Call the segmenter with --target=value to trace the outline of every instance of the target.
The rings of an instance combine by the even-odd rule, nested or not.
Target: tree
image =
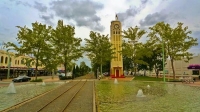
[[[107,61],[111,61],[112,58],[114,58],[113,55],[114,54],[113,50],[112,45],[109,40],[108,35],[102,35],[99,33],[91,31],[90,34],[90,39],[85,39],[86,43],[84,48],[87,54],[86,54],[88,57],[92,62],[93,63],[97,63],[95,64],[100,65],[100,72],[102,75],[102,66],[106,64]]]
[[[36,71],[35,72],[35,77],[37,81],[37,76],[38,66],[42,65],[41,64],[40,62],[43,58],[43,54],[44,55],[42,51],[46,50],[47,51],[49,47],[49,43],[48,45],[47,42],[51,37],[50,33],[52,28],[50,27],[52,26],[47,26],[44,24],[40,24],[42,23],[34,22],[36,23],[32,23],[32,29],[29,28],[25,26],[23,27],[17,26],[19,29],[17,36],[18,45],[19,43],[20,45],[21,46],[17,46],[16,44],[10,42],[6,43],[6,47],[8,48],[11,47],[16,51],[17,51],[19,55],[29,54],[33,55],[33,58],[27,61],[30,61],[27,63],[35,63],[35,67]]]
[[[86,75],[90,70],[90,68],[86,65],[84,61],[83,60],[80,64],[80,67],[81,75]]]
[[[193,32],[189,31],[188,32],[188,27],[183,27],[183,23],[178,22],[177,25],[177,27],[173,28],[171,28],[169,24],[162,22],[160,22],[158,23],[152,27],[148,28],[152,31],[148,34],[148,38],[149,36],[151,41],[152,40],[155,44],[159,44],[164,46],[165,52],[164,52],[168,58],[169,58],[171,62],[171,66],[173,71],[173,79],[175,79],[175,73],[174,66],[173,62],[176,60],[181,60],[182,58],[186,58],[186,60],[190,60],[192,58],[193,54],[188,52],[189,49],[193,46],[198,45],[197,40],[197,39],[190,36],[189,35]]]
[[[83,39],[74,37],[75,33],[75,27],[73,27],[69,25],[64,25],[62,20],[59,20],[57,26],[55,30],[54,28],[51,34],[52,34],[52,39],[50,41],[54,47],[55,51],[56,51],[57,55],[58,62],[64,65],[65,72],[65,76],[67,73],[67,69],[72,69],[68,67],[71,62],[71,61],[75,61],[79,58],[82,57],[82,51],[81,42],[82,40]]]
[[[72,79],[76,78],[75,77],[76,71],[76,65],[74,65],[72,72]]]
[[[123,33],[123,38],[127,39],[129,40],[128,44],[127,42],[123,43],[122,50],[122,54],[133,60],[133,64],[134,68],[136,68],[138,63],[137,62],[141,63],[140,62],[142,61],[137,59],[140,59],[137,57],[140,57],[139,54],[136,54],[138,53],[136,52],[141,53],[137,48],[139,48],[141,45],[141,43],[138,43],[138,40],[147,32],[144,30],[140,30],[140,27],[139,29],[136,25],[135,28],[131,27],[127,29],[129,30],[124,30]],[[134,74],[136,74],[136,70],[134,70]]]
[[[75,70],[76,71],[74,75],[75,77],[79,77],[80,75],[80,70],[79,66],[76,65]]]
[[[53,79],[53,74],[54,74],[56,70],[57,72],[57,67],[59,64],[59,63],[56,56],[57,56],[57,55],[54,49],[53,50],[53,46],[49,46],[49,48],[46,48],[49,50],[45,50],[41,51],[43,52],[43,57],[42,55],[43,59],[41,60],[42,66],[43,64],[45,68],[44,69],[50,73],[52,73],[52,77]]]
[[[123,66],[124,70],[129,70],[133,68],[133,60],[125,55],[123,55]]]

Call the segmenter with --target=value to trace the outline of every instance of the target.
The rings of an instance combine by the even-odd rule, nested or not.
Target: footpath
[[[52,79],[52,76],[41,76],[37,77],[39,79],[43,79],[44,82],[55,82],[60,81],[58,77],[59,76],[54,76]],[[184,82],[183,83],[181,82],[172,82],[170,83],[182,84],[192,86],[200,86],[200,80],[196,80],[198,81],[188,83]],[[12,81],[12,79],[2,79],[4,80],[0,81],[0,87],[6,86],[10,86],[9,85]],[[133,77],[128,77],[124,78],[117,78],[119,82],[120,81],[133,81],[131,80],[135,78]],[[115,79],[116,78],[105,77],[100,80],[101,81],[109,81],[109,80],[111,81]],[[20,83],[15,83],[15,85],[22,85],[30,83],[36,83],[34,82],[18,82]],[[36,77],[30,77],[33,79]]]
[[[59,76],[54,76],[52,79],[52,76],[40,76],[36,78],[39,79],[43,79],[44,82],[53,82],[60,81],[58,77]],[[2,79],[4,80],[0,81],[0,87],[6,86],[10,86],[9,85],[12,81],[12,79]],[[17,85],[22,85],[30,83],[36,83],[34,82],[18,82],[14,84]],[[35,79],[35,77],[31,77],[31,79]]]

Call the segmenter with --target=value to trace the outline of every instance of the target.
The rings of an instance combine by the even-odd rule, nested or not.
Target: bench
[[[182,77],[178,78],[182,81],[183,84],[184,82],[187,83],[193,82],[194,84],[194,80],[195,81],[193,77],[185,76],[187,77]]]

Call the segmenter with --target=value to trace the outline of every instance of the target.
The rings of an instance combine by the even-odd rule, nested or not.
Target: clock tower
[[[110,40],[113,46],[115,54],[114,55],[113,53],[114,57],[111,61],[111,63],[110,74],[112,78],[124,78],[123,69],[123,61],[121,52],[122,50],[122,27],[121,23],[118,19],[118,18],[117,14],[114,21],[111,21],[110,30]]]

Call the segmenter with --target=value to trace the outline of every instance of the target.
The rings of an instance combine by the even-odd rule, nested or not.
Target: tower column
[[[114,55],[115,58],[111,60],[111,68],[110,72],[111,72],[110,74],[112,78],[124,78],[123,69],[123,63],[122,54],[120,53],[122,49],[122,36],[121,31],[122,33],[122,27],[121,23],[118,19],[118,18],[117,14],[114,21],[111,21],[110,30],[110,36],[111,34],[110,40],[113,46],[112,46],[114,49],[115,54]]]

